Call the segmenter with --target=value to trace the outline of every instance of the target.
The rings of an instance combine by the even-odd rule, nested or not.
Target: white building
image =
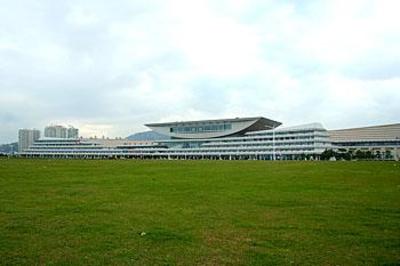
[[[320,154],[325,150],[331,147],[326,130],[319,123],[287,128],[277,128],[282,123],[262,117],[254,117],[252,118],[243,118],[163,123],[151,124],[147,125],[158,132],[169,135],[172,139],[156,141],[149,143],[126,143],[111,147],[92,140],[41,140],[37,142],[27,151],[20,155],[28,157],[54,157],[69,158],[73,157],[84,158],[107,158],[111,157],[126,158],[173,159],[209,159],[242,160],[248,159],[257,160],[289,160],[318,159]]]
[[[251,117],[249,118],[242,118],[178,122],[148,124],[147,126],[159,133],[169,136],[171,139],[148,142],[131,142],[127,140],[116,141],[93,139],[45,139],[37,141],[27,150],[19,154],[24,157],[63,158],[125,158],[148,159],[204,159],[227,160],[303,160],[308,159],[319,160],[323,152],[330,149],[338,151],[348,150],[352,151],[361,150],[373,151],[377,160],[398,160],[400,148],[400,124],[354,129],[328,131],[319,123],[314,123],[292,127],[280,127],[281,123],[262,117]]]
[[[59,125],[51,125],[44,128],[44,136],[50,138],[66,138],[67,136],[67,128],[63,126]]]
[[[75,128],[71,126],[67,129],[67,138],[79,138],[79,129]]]
[[[44,137],[49,138],[78,138],[79,136],[79,131],[78,129],[71,126],[68,127],[68,128],[61,125],[51,125],[46,127],[45,128],[44,133]]]
[[[40,138],[40,131],[36,129],[20,129],[18,132],[18,152],[22,152],[29,148],[32,144]]]

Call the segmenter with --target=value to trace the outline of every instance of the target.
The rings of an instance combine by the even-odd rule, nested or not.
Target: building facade
[[[27,157],[102,158],[108,158],[112,157],[121,158],[162,159],[209,159],[242,160],[248,159],[255,160],[286,160],[319,159],[320,154],[325,150],[331,147],[328,134],[321,124],[317,123],[287,128],[277,128],[282,123],[261,117],[243,118],[195,121],[151,124],[147,125],[153,129],[168,135],[173,139],[155,141],[148,143],[123,143],[113,146],[107,146],[97,140],[90,139],[86,140],[50,140],[46,139],[38,141],[27,151],[20,155]]]
[[[319,122],[292,127],[279,127],[282,123],[262,117],[253,117],[251,118],[243,118],[161,123],[148,124],[149,127],[159,133],[167,135],[171,139],[150,141],[131,141],[124,139],[115,140],[103,139],[74,139],[58,138],[37,140],[26,150],[19,154],[24,157],[55,158],[121,158],[144,159],[199,159],[234,160],[319,160],[322,153],[327,150],[345,151],[370,150],[375,152],[379,151],[379,155],[373,158],[378,159],[398,160],[400,147],[400,124],[353,129],[327,131]]]
[[[20,129],[18,132],[18,152],[21,153],[28,149],[31,145],[33,145],[35,141],[39,140],[40,136],[40,131],[36,129]]]
[[[392,124],[375,126],[355,128],[335,130],[331,130],[328,132],[332,143],[336,150],[337,151],[343,151],[350,152],[354,154],[358,151],[367,152],[371,153],[375,158],[382,159],[389,159],[400,160],[400,123]]]
[[[59,125],[51,125],[44,128],[44,136],[48,138],[66,138],[67,136],[67,128],[63,126]]]
[[[78,138],[79,136],[79,129],[72,127],[73,126],[68,127],[68,128],[61,125],[51,125],[46,127],[45,128],[44,133],[44,137],[49,138]]]
[[[67,129],[67,138],[79,138],[79,129],[75,128],[71,126]]]

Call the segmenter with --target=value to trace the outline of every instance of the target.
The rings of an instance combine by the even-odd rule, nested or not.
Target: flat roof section
[[[332,141],[355,140],[371,140],[394,139],[400,139],[400,122],[395,124],[390,124],[373,126],[354,128],[334,130],[329,130],[328,132]]]

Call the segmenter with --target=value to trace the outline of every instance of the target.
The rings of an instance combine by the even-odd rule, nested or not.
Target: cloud
[[[399,1],[334,1],[330,2],[278,1],[156,1],[121,1],[114,3],[107,1],[71,1],[60,3],[48,0],[40,1],[4,2],[0,11],[0,143],[17,140],[17,128],[28,127],[42,128],[49,123],[71,124],[81,128],[82,134],[88,136],[126,136],[135,131],[144,130],[144,123],[161,121],[261,115],[290,124],[319,121],[331,128],[398,122],[400,95],[399,85],[400,71],[400,20],[397,13],[400,7]]]

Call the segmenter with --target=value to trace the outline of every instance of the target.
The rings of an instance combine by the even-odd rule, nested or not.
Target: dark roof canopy
[[[220,119],[208,120],[186,121],[181,121],[161,123],[150,123],[145,125],[149,127],[153,130],[161,134],[170,136],[172,138],[183,138],[187,139],[198,138],[200,139],[205,138],[217,138],[229,136],[238,136],[243,135],[247,132],[254,131],[270,129],[278,127],[282,123],[263,117],[247,117],[245,118],[238,118]],[[224,123],[228,123],[232,125],[228,128],[212,132],[203,131],[199,132],[176,132],[172,129],[175,127],[202,127],[202,125],[213,124],[222,124]]]
[[[225,122],[239,122],[261,120],[268,121],[268,124],[272,124],[277,125],[274,127],[276,127],[282,124],[281,123],[276,121],[265,118],[266,117],[246,117],[242,118],[236,117],[237,118],[219,119],[202,120],[184,121],[167,122],[155,123],[149,123],[144,125],[149,127],[158,126],[164,126],[181,125],[185,125],[201,123]]]

